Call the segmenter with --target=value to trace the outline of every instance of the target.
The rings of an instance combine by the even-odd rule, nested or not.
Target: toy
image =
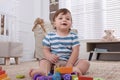
[[[36,79],[39,80],[52,80],[48,78],[50,77],[49,76],[40,76]]]
[[[16,75],[17,80],[18,79],[22,79],[25,78],[25,75]]]
[[[62,74],[66,74],[74,72],[73,71],[72,67],[59,67],[55,69],[55,72],[60,72]]]
[[[52,79],[53,80],[61,80],[61,74],[59,72],[55,72],[55,74],[53,74]]]
[[[83,76],[79,76],[79,80],[94,80],[93,77],[89,77]]]
[[[36,74],[33,76],[33,80],[37,80],[37,76],[38,77],[42,76],[40,74]]]
[[[41,29],[46,33],[46,31],[44,27],[44,20],[39,18],[38,18],[34,21],[34,25],[32,31],[34,31],[34,29],[38,26],[36,25],[40,25]]]
[[[39,74],[35,74],[33,78],[33,80],[61,80],[61,76],[59,72],[54,73],[52,76],[43,76]]]
[[[5,74],[5,70],[0,70],[0,75],[3,74]]]
[[[106,35],[102,38],[102,41],[118,41],[118,39],[113,35],[114,31],[115,30],[104,30],[104,31]]]
[[[0,80],[10,80],[10,79],[6,73],[6,71],[1,69],[3,68],[0,66]]]
[[[76,72],[75,74],[72,69],[72,67],[59,67],[53,70],[55,70],[55,73],[51,74],[50,72],[48,75],[49,76],[43,76],[39,74],[35,74],[33,78],[33,80],[105,80],[101,78],[97,78],[85,76],[78,76]]]
[[[72,75],[72,80],[79,80],[78,76],[76,75]]]
[[[64,76],[63,74],[63,79],[66,80],[71,80],[71,74],[65,74]]]
[[[94,80],[105,80],[102,78],[94,78]]]

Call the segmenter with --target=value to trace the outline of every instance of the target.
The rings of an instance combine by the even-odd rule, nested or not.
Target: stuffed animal
[[[33,32],[35,28],[39,25],[40,25],[40,26],[45,33],[46,31],[44,27],[44,20],[39,18],[38,18],[34,21],[34,25],[32,30]]]
[[[102,38],[102,41],[118,41],[118,39],[113,35],[114,31],[115,30],[104,30],[104,31],[106,35]]]

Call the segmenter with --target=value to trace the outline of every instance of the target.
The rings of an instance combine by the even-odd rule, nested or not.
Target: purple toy
[[[41,76],[36,78],[38,79],[36,80],[49,80],[49,77],[45,76]]]
[[[34,80],[38,79],[36,78],[42,76],[40,74],[36,74],[33,76],[33,80]]]
[[[63,77],[64,80],[73,80],[71,78],[71,74],[64,74]]]

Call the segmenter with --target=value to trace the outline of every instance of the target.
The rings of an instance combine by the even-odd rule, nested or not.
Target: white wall
[[[21,24],[19,25],[21,26],[20,29],[20,41],[23,42],[24,46],[24,55],[21,59],[22,61],[26,61],[30,60],[34,58],[34,48],[35,46],[34,35],[32,31],[34,20],[38,17],[39,17],[45,20],[45,21],[49,21],[49,0],[31,0],[33,1],[29,0],[21,0],[20,3],[21,1],[21,5],[19,7],[19,13],[20,13],[18,17],[19,17],[20,21]],[[28,3],[29,1],[29,5]]]
[[[18,29],[18,33],[17,31],[19,41],[23,43],[23,58],[22,56],[21,61],[25,61],[32,60],[34,55],[34,49],[35,45],[34,40],[34,35],[32,31],[34,20],[38,17],[39,17],[45,20],[45,21],[49,21],[49,0],[13,0],[11,1],[7,0],[4,0],[0,1],[0,12],[4,12],[4,11],[8,14],[13,15],[11,16],[16,16],[17,20],[17,26],[16,26]],[[15,6],[12,6],[13,5]]]
[[[44,20],[49,22],[49,0],[35,0],[34,3],[34,19],[36,19],[38,17],[43,18],[41,19],[45,19]]]

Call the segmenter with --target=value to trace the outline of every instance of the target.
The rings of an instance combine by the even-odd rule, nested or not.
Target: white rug
[[[109,80],[120,80],[120,61],[91,61],[91,63],[90,61],[91,65],[88,72],[87,72],[86,76],[97,77],[104,78],[102,79]],[[5,70],[8,75],[11,79],[12,80],[32,80],[29,76],[28,74],[30,69],[33,68],[38,68],[38,61],[31,61],[29,62],[22,62],[18,65],[12,64],[14,65],[4,66],[6,65],[1,65],[3,69],[4,70]],[[23,79],[17,79],[16,76],[17,75],[20,74],[25,75],[25,78]]]

